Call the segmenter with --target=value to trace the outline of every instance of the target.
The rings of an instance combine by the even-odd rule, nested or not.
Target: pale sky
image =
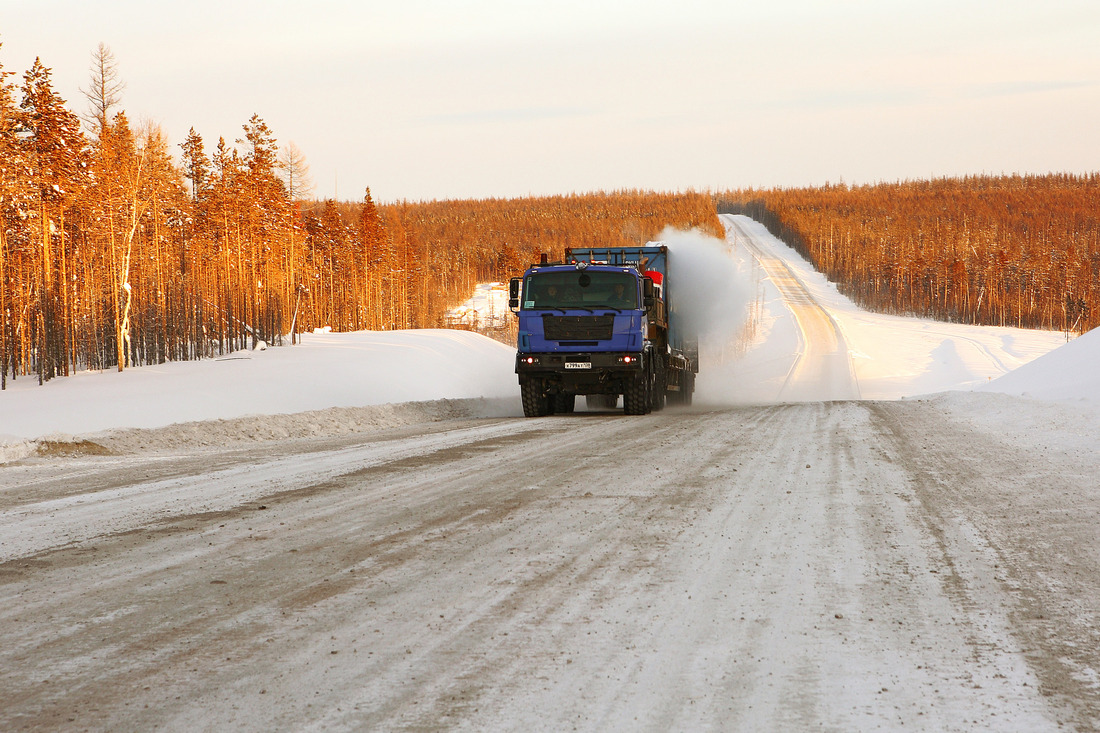
[[[92,52],[101,41],[111,48],[126,86],[121,105],[133,122],[156,121],[177,146],[193,125],[211,152],[220,136],[232,143],[253,112],[263,117],[281,144],[295,143],[309,162],[317,196],[359,200],[368,185],[377,201],[507,197],[635,188],[668,191],[858,183],[985,173],[1091,172],[1100,170],[1100,3],[1095,0],[661,0],[553,0],[401,0],[157,2],[146,0],[0,0],[0,64],[20,80],[37,55],[52,69],[56,89],[74,111],[83,113]]]

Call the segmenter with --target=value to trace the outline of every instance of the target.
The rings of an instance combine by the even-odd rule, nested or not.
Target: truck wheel
[[[553,396],[553,409],[554,413],[563,414],[573,413],[575,409],[575,402],[576,395],[571,393],[560,393]]]
[[[656,392],[656,376],[654,372],[651,372],[646,375],[646,391],[645,414],[648,414],[653,412]]]
[[[551,396],[545,394],[540,380],[532,379],[523,379],[520,383],[522,403],[525,417],[539,417],[551,414],[552,410]]]
[[[651,383],[648,375],[643,373],[626,384],[623,396],[624,406],[624,414],[629,415],[642,415],[647,414],[651,397]]]
[[[652,411],[660,411],[665,407],[666,401],[667,379],[667,372],[662,365],[655,377],[652,407]]]

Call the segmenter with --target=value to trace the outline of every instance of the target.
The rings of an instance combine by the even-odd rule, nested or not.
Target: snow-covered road
[[[1100,729],[1100,412],[994,394],[963,393],[900,401],[836,399],[855,384],[864,398],[962,375],[998,374],[1041,348],[1042,336],[873,316],[842,305],[753,224],[742,221],[729,242],[755,257],[756,324],[728,363],[712,355],[695,407],[630,418],[609,410],[524,420],[516,397],[394,408],[351,408],[91,435],[92,442],[39,443],[44,453],[0,466],[0,730],[824,730],[1027,731]],[[506,372],[511,354],[445,333],[451,349],[475,347],[478,360]],[[356,375],[354,336],[340,336],[342,379]],[[254,362],[276,372],[271,352]],[[308,349],[291,357],[316,365]]]
[[[861,398],[858,382],[853,370],[850,352],[841,329],[825,307],[814,297],[807,286],[784,261],[767,250],[746,227],[746,223],[735,216],[723,216],[731,238],[745,249],[758,264],[769,281],[776,287],[797,325],[798,347],[792,364],[776,395],[776,400],[785,402],[815,400],[848,400]]]
[[[48,513],[59,527],[112,518],[101,534],[68,542],[63,535],[29,548],[21,537],[0,568],[0,678],[5,692],[0,729],[342,730],[357,729],[581,730],[1056,730],[1062,721],[1086,729],[1100,720],[1094,617],[1100,595],[1095,551],[1096,502],[1080,489],[1095,460],[995,442],[934,402],[833,402],[664,413],[635,418],[593,412],[536,420],[496,419],[448,422],[300,445],[208,455],[211,471],[197,470],[191,456],[117,463],[102,457],[70,458],[67,471],[36,485],[31,501],[4,485],[6,522]],[[1049,495],[1062,496],[1056,537],[1031,522],[1036,475]],[[71,475],[107,477],[94,493],[72,494]],[[138,504],[130,513],[94,510],[126,498]],[[281,464],[320,465],[319,471],[270,471]],[[160,511],[145,511],[162,494]]]

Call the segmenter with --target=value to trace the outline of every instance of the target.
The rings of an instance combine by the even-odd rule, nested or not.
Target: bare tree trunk
[[[60,262],[61,311],[62,345],[62,353],[60,361],[61,371],[64,376],[69,376],[69,365],[71,359],[74,373],[76,370],[75,347],[75,340],[71,332],[75,327],[71,312],[69,295],[70,289],[68,273],[68,258],[66,254],[65,223],[64,206],[60,212],[60,242],[59,246]]]
[[[8,305],[7,301],[6,268],[5,256],[6,252],[6,243],[4,235],[4,227],[0,225],[0,390],[6,389],[7,359],[7,351],[9,324],[12,319],[8,317],[7,311]]]
[[[40,200],[40,220],[42,231],[41,243],[42,247],[42,282],[40,296],[40,315],[41,327],[39,332],[38,375],[40,384],[53,377],[51,336],[53,331],[51,302],[52,280],[51,276],[52,264],[50,241],[50,225],[46,200],[43,196]]]

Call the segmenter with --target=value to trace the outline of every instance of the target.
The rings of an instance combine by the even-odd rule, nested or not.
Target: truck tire
[[[522,403],[525,417],[539,417],[548,415],[552,413],[552,404],[550,396],[545,394],[540,380],[532,379],[522,379],[520,383]]]
[[[651,396],[651,381],[648,374],[643,373],[627,383],[623,394],[624,408],[624,415],[644,415],[649,411]]]
[[[576,395],[571,393],[561,393],[553,395],[553,412],[559,414],[564,414],[573,413],[575,409]]]
[[[659,411],[663,409],[666,403],[667,375],[666,367],[663,363],[659,363],[657,373],[654,379],[652,406],[652,411]]]

